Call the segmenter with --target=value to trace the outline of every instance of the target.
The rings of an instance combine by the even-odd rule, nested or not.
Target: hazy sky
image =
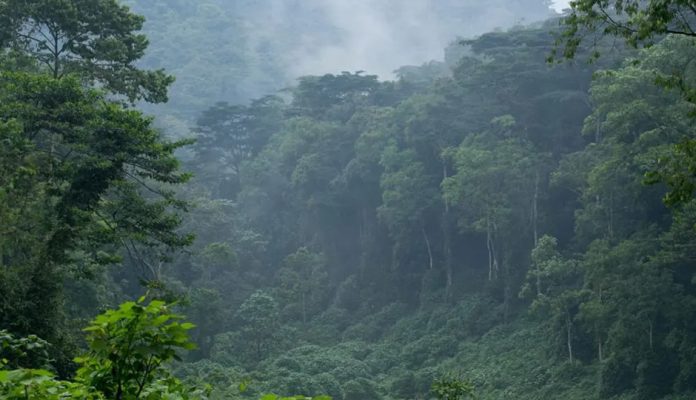
[[[305,38],[300,37],[299,44],[290,55],[292,62],[290,68],[293,75],[319,74],[361,70],[378,75],[384,79],[393,78],[393,70],[405,65],[418,65],[431,60],[443,60],[445,47],[458,37],[470,37],[496,29],[529,23],[550,16],[541,6],[526,7],[535,2],[528,0],[379,0],[305,0],[304,5],[312,7],[323,19],[326,24],[335,28],[337,40],[326,41],[318,40],[314,32],[304,32]],[[285,16],[292,18],[292,10],[283,10]]]
[[[557,11],[561,11],[566,8],[568,8],[568,5],[570,0],[554,0],[554,7]]]
[[[171,91],[171,104],[184,103],[193,111],[192,102],[197,101],[200,108],[218,101],[243,102],[294,84],[298,76],[362,70],[386,80],[395,78],[394,71],[403,66],[421,65],[432,60],[443,61],[445,48],[460,38],[470,38],[495,30],[530,24],[554,15],[547,0],[195,0],[122,0],[147,16],[146,30],[152,43],[146,65],[152,68],[165,68],[178,77]],[[560,11],[567,6],[569,0],[555,0],[553,7]]]

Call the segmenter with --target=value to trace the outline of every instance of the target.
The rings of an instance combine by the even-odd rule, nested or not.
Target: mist
[[[293,85],[299,76],[358,71],[378,75],[381,80],[393,80],[395,70],[406,65],[421,65],[432,60],[443,60],[445,48],[459,38],[471,38],[493,30],[506,30],[514,26],[529,25],[555,14],[549,0],[383,0],[379,1],[359,0],[274,0],[252,1],[210,0],[196,2],[128,0],[127,4],[136,12],[146,17],[144,31],[150,39],[151,50],[143,60],[143,67],[164,68],[178,77],[170,91],[170,102],[160,108],[147,110],[160,116],[176,114],[177,118],[190,119],[215,102],[242,103]]]
[[[295,76],[362,70],[378,75],[382,79],[392,79],[394,70],[405,65],[418,65],[433,60],[442,60],[444,48],[458,37],[471,37],[496,29],[505,29],[515,25],[531,23],[548,17],[550,9],[540,6],[528,8],[520,1],[460,1],[412,0],[408,1],[386,0],[379,2],[367,0],[346,1],[338,0],[310,0],[311,7],[319,12],[324,23],[336,32],[336,41],[317,40],[311,31],[305,31],[299,38],[291,58],[291,74]],[[285,10],[284,18],[295,18],[291,10]]]

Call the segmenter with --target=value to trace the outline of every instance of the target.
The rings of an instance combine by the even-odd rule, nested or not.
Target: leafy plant
[[[35,335],[30,335],[23,338],[17,338],[6,330],[0,330],[0,369],[10,369],[24,367],[39,367],[46,368],[49,363],[49,357],[47,349],[49,347],[49,343]]]
[[[137,302],[128,302],[120,305],[118,309],[108,311],[100,315],[85,329],[90,351],[85,355],[76,359],[81,366],[77,373],[77,380],[115,399],[129,399],[152,398],[152,394],[156,392],[170,391],[182,393],[188,391],[163,368],[163,364],[174,359],[179,360],[178,350],[193,350],[196,346],[189,339],[188,331],[195,326],[190,323],[180,323],[183,317],[170,311],[171,305],[155,300],[144,305],[144,297]]]
[[[117,400],[160,399],[183,400],[205,398],[210,390],[206,387],[192,388],[185,385],[164,368],[164,363],[173,359],[179,359],[177,352],[182,349],[189,350],[196,347],[189,339],[188,332],[195,325],[179,322],[184,318],[170,311],[171,305],[155,300],[146,303],[143,297],[137,302],[126,302],[117,309],[107,311],[95,318],[85,330],[90,351],[75,360],[81,367],[74,382],[56,380],[52,372],[42,369],[24,369],[0,370],[0,398],[12,400],[27,399],[113,399]],[[35,336],[17,339],[2,330],[0,337],[3,353],[9,354],[14,358],[2,360],[2,366],[18,366],[30,351],[42,356],[46,343]]]

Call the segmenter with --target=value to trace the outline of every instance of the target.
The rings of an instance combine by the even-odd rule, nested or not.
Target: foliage
[[[49,343],[35,335],[20,338],[16,338],[11,334],[5,330],[0,330],[0,369],[15,369],[21,366],[27,367],[46,368],[49,363],[49,356],[47,350]]]
[[[154,300],[146,303],[142,297],[138,302],[128,302],[113,310],[109,310],[95,318],[86,329],[90,351],[75,360],[81,365],[73,382],[56,380],[50,371],[27,369],[0,370],[0,394],[9,399],[26,399],[30,398],[53,399],[71,398],[86,399],[103,399],[107,398],[122,399],[198,399],[205,395],[205,391],[188,387],[172,376],[165,367],[165,362],[178,358],[177,351],[181,349],[191,349],[195,346],[189,340],[187,331],[194,327],[191,323],[178,323],[184,317],[170,312],[166,303]],[[35,338],[12,340],[6,336],[3,346],[13,349],[24,347],[30,348],[42,344]],[[23,357],[20,353],[12,362],[24,363]]]
[[[147,37],[137,32],[142,28],[144,20],[141,16],[131,13],[129,9],[115,0],[87,1],[83,0],[65,1],[44,0],[28,1],[11,0],[0,3],[0,12],[3,22],[0,34],[0,46],[23,52],[31,56],[56,79],[73,74],[80,76],[84,81],[97,84],[111,92],[123,95],[132,102],[142,99],[151,102],[163,102],[167,100],[167,87],[175,80],[162,70],[148,71],[137,68],[136,63],[143,56],[148,45]]]
[[[189,339],[187,331],[193,328],[193,324],[177,322],[184,317],[168,312],[169,306],[161,301],[152,301],[145,305],[142,298],[138,303],[128,302],[121,305],[115,310],[110,310],[100,315],[85,329],[90,350],[86,355],[75,359],[81,365],[77,372],[77,380],[100,391],[109,397],[122,398],[147,398],[149,392],[162,390],[161,388],[151,389],[152,385],[169,388],[177,383],[169,379],[162,367],[164,363],[173,359],[180,359],[176,352],[180,349],[190,350],[196,347]]]
[[[474,397],[474,388],[471,383],[451,376],[446,376],[436,379],[433,383],[432,390],[439,400],[460,400]]]
[[[693,29],[693,19],[696,14],[692,4],[688,1],[676,0],[665,1],[653,0],[646,1],[632,0],[575,0],[570,2],[570,14],[564,17],[561,23],[564,28],[559,42],[564,45],[563,56],[570,58],[574,57],[585,35],[596,31],[602,35],[611,35],[620,37],[632,46],[636,47],[641,44],[649,44],[660,39],[661,35],[672,34],[695,37]]]
[[[102,395],[92,391],[82,384],[55,380],[50,372],[43,370],[18,369],[9,371],[0,371],[0,393],[4,399],[13,400],[24,400],[32,398],[51,400],[56,400],[70,398],[89,400],[97,400],[106,398]]]
[[[256,361],[260,361],[264,356],[270,352],[275,344],[278,340],[279,319],[278,310],[278,306],[274,298],[262,291],[257,291],[250,296],[239,308],[237,315],[241,322],[241,334],[243,342],[254,356]]]
[[[184,143],[166,143],[150,125],[151,121],[136,111],[126,110],[108,101],[97,91],[84,89],[77,80],[70,78],[58,80],[49,77],[18,73],[3,72],[0,78],[0,93],[2,116],[0,132],[3,142],[2,172],[0,195],[3,200],[0,210],[4,223],[0,237],[2,301],[1,324],[18,334],[35,334],[57,343],[61,326],[61,280],[69,276],[83,277],[95,274],[104,266],[119,260],[123,243],[134,257],[147,250],[161,260],[166,254],[190,243],[192,236],[176,231],[180,221],[179,213],[185,206],[166,185],[184,183],[189,177],[178,170],[178,162],[172,153]],[[157,280],[158,272],[147,259],[139,258],[143,278]]]
[[[693,28],[696,9],[689,1],[652,1],[620,0],[612,1],[579,0],[571,2],[571,12],[560,21],[564,27],[557,41],[557,46],[563,46],[563,57],[569,59],[575,56],[584,37],[591,33],[597,33],[601,36],[616,36],[621,38],[632,47],[644,46],[649,47],[667,36],[661,49],[643,53],[645,59],[645,65],[642,69],[652,74],[651,79],[656,86],[679,93],[690,104],[683,112],[693,117],[694,113],[693,105],[696,101],[696,87],[693,80],[693,67],[687,54],[692,53],[695,35]],[[673,207],[687,202],[694,196],[693,139],[690,135],[682,134],[680,138],[673,138],[670,143],[674,146],[672,150],[658,158],[652,169],[646,172],[648,184],[665,183],[670,187],[671,191],[665,195],[665,203]],[[664,64],[655,62],[650,55],[679,48],[678,52],[668,57],[670,61]],[[594,51],[593,58],[599,57],[600,51]],[[556,55],[558,47],[552,53],[552,59]]]
[[[331,398],[327,396],[319,396],[313,397],[299,396],[283,397],[271,394],[261,396],[260,400],[331,400]]]

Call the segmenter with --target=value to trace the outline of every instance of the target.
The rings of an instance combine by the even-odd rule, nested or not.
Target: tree
[[[364,75],[360,72],[353,73],[343,72],[339,75],[327,74],[323,76],[308,76],[300,78],[297,87],[292,91],[293,99],[290,112],[323,120],[329,119],[343,121],[347,121],[355,111],[358,106],[375,103],[374,95],[380,85],[376,75]]]
[[[252,294],[240,307],[236,315],[240,319],[242,338],[246,346],[250,346],[253,354],[257,361],[261,361],[263,357],[269,353],[277,339],[279,324],[278,306],[274,298],[260,290]]]
[[[184,208],[184,203],[178,201],[170,189],[152,184],[180,184],[188,180],[189,175],[178,170],[179,163],[172,153],[188,141],[166,143],[151,125],[152,121],[136,111],[127,111],[108,101],[98,92],[90,90],[85,91],[75,79],[54,80],[50,78],[17,73],[9,73],[0,76],[0,96],[5,124],[20,124],[10,130],[18,147],[15,154],[16,161],[27,163],[26,167],[15,172],[14,180],[31,172],[35,177],[35,184],[44,188],[51,199],[47,205],[52,209],[51,218],[56,218],[55,225],[47,236],[46,246],[51,260],[59,261],[82,240],[89,239],[88,233],[101,236],[100,243],[109,243],[104,239],[127,240],[136,238],[119,236],[119,232],[130,232],[142,241],[152,245],[159,243],[174,247],[189,243],[190,237],[172,232],[178,224],[178,217],[170,212],[170,208]],[[141,188],[161,201],[151,201],[142,193]],[[8,194],[20,188],[11,184],[4,187]],[[90,224],[100,220],[102,225],[97,227]],[[22,129],[19,138],[16,129]]]
[[[213,195],[217,197],[234,197],[241,187],[241,164],[258,154],[271,136],[280,130],[282,126],[282,113],[284,104],[282,100],[275,96],[267,96],[252,102],[248,106],[220,103],[203,112],[197,121],[197,126],[195,130],[198,135],[194,148],[195,154],[194,167],[203,174],[202,178],[208,187],[218,185]]]
[[[527,218],[534,205],[534,196],[538,189],[536,185],[540,162],[537,154],[526,140],[514,137],[497,139],[491,132],[484,134],[470,136],[457,147],[446,150],[446,156],[450,158],[455,168],[455,174],[442,181],[442,191],[445,201],[459,211],[459,222],[462,229],[485,233],[488,258],[488,281],[498,280],[501,267],[505,266],[505,250],[501,247],[507,242],[504,238],[514,232],[528,232],[533,235],[526,224]],[[507,123],[514,127],[514,118],[494,119],[493,124]]]
[[[581,44],[588,32],[619,37],[623,39],[631,46],[648,45],[668,34],[692,37],[696,37],[696,8],[689,0],[574,0],[570,2],[570,13],[561,20],[561,24],[564,28],[557,44],[563,47],[562,55],[567,58],[573,58],[579,50]],[[595,57],[600,55],[595,53]]]
[[[569,362],[573,363],[575,359],[574,344],[576,340],[575,321],[583,294],[579,289],[580,275],[575,261],[564,259],[557,250],[557,240],[550,236],[546,235],[541,237],[532,252],[532,266],[527,273],[527,282],[520,291],[520,296],[533,299],[531,309],[542,314],[546,317],[550,327],[561,333]]]
[[[570,3],[571,12],[561,20],[562,32],[552,53],[551,59],[555,58],[561,47],[563,58],[570,59],[575,57],[587,33],[596,33],[600,36],[613,36],[621,38],[632,47],[651,46],[657,41],[665,49],[677,47],[679,51],[670,55],[662,54],[661,60],[669,59],[668,63],[656,64],[650,57],[651,52],[642,52],[643,57],[647,55],[646,70],[651,71],[653,84],[666,89],[675,89],[691,106],[684,114],[696,116],[693,106],[696,102],[695,67],[692,62],[693,44],[696,37],[696,8],[690,1],[678,0],[665,1],[661,0],[575,0]],[[660,157],[647,175],[646,183],[654,184],[662,182],[667,184],[671,190],[665,197],[665,204],[675,206],[683,204],[691,199],[696,188],[695,178],[696,172],[696,144],[690,134],[672,141],[674,146],[670,154]],[[599,57],[599,51],[595,50],[593,58]],[[600,41],[595,37],[595,45]]]
[[[58,343],[63,319],[61,308],[62,282],[68,276],[86,276],[94,268],[119,261],[124,247],[129,251],[145,279],[156,280],[161,278],[159,267],[169,252],[190,244],[192,237],[176,231],[185,204],[176,198],[171,186],[185,182],[189,176],[181,172],[174,151],[186,142],[166,143],[151,125],[152,121],[136,111],[127,110],[109,101],[98,91],[84,89],[80,82],[72,77],[56,80],[51,77],[17,73],[2,73],[0,78],[0,132],[2,136],[0,192],[3,202],[0,209],[4,227],[0,228],[1,281],[7,290],[0,291],[0,324],[18,335],[36,334],[53,343]],[[145,250],[155,253],[154,262],[144,258]],[[60,351],[60,345],[51,351]]]
[[[134,14],[116,0],[8,0],[0,3],[0,47],[16,50],[33,57],[56,80],[72,74],[78,75],[86,82],[98,85],[113,93],[125,96],[131,103],[140,100],[151,102],[165,102],[167,98],[167,89],[174,79],[162,70],[148,71],[137,68],[136,63],[143,56],[148,45],[148,39],[142,34],[137,33],[142,27],[145,18]]]
[[[384,171],[381,177],[380,186],[382,190],[382,205],[378,206],[377,213],[380,221],[386,225],[394,242],[394,263],[399,264],[399,255],[407,254],[408,244],[415,238],[422,238],[422,249],[427,251],[428,260],[427,269],[433,269],[435,263],[432,244],[429,236],[427,222],[434,207],[437,203],[436,198],[437,188],[433,187],[422,163],[416,161],[414,152],[409,150],[400,151],[396,145],[392,143],[384,149],[381,161]]]
[[[288,306],[299,303],[302,322],[306,325],[308,317],[316,313],[321,307],[321,300],[325,298],[328,281],[328,275],[326,269],[326,262],[325,257],[321,254],[314,253],[304,247],[299,249],[294,253],[287,256],[284,261],[284,266],[278,270],[277,275],[281,291],[288,299]]]

